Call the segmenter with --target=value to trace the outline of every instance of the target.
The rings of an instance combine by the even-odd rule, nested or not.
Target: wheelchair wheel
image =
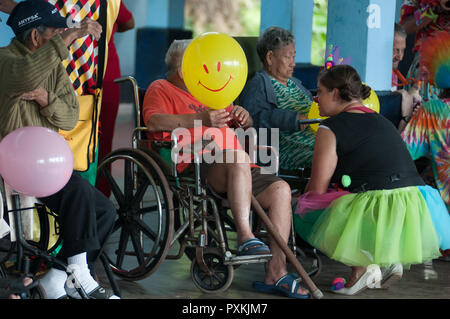
[[[111,200],[115,203],[118,216],[112,234],[105,250],[106,256],[114,273],[120,277],[130,280],[137,280],[145,278],[155,271],[166,257],[173,233],[173,208],[172,195],[166,179],[160,168],[152,158],[142,151],[135,149],[120,149],[110,153],[98,167],[97,179],[104,176],[112,192]]]
[[[191,266],[191,277],[196,287],[206,293],[218,293],[226,291],[228,289],[232,282],[234,274],[234,269],[232,265],[223,265],[224,259],[220,254],[214,253],[205,253],[203,256],[205,263],[208,268],[209,272],[206,272],[200,267],[196,258],[193,259]]]

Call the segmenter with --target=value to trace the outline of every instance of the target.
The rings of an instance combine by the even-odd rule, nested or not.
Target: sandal
[[[311,298],[311,294],[298,294],[297,290],[300,286],[298,283],[302,280],[295,274],[286,274],[279,279],[274,285],[268,285],[263,282],[253,282],[253,288],[261,292],[268,293],[274,293],[283,295],[287,297],[298,299],[307,299]],[[282,286],[282,285],[286,284],[289,288],[288,289]]]
[[[240,245],[238,246],[238,250],[237,255],[240,256],[263,255],[265,255],[270,254],[270,250],[268,246],[263,242],[255,237],[244,242]]]

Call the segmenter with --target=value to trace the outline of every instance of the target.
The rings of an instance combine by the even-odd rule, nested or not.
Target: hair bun
[[[361,96],[362,100],[364,100],[368,98],[370,96],[371,92],[372,89],[367,85],[366,84],[362,84],[361,87]]]

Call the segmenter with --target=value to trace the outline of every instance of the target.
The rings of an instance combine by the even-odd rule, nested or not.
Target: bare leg
[[[249,239],[255,237],[251,231],[249,221],[249,215],[251,204],[252,185],[251,174],[248,155],[244,152],[240,151],[236,151],[234,155],[236,156],[234,162],[222,163],[215,163],[213,167],[209,170],[207,178],[208,183],[216,193],[227,193],[227,197],[235,223],[237,232],[237,240],[239,244]],[[238,160],[237,156],[242,156],[243,160]]]
[[[256,198],[263,208],[268,211],[268,215],[275,228],[287,244],[291,229],[292,210],[291,205],[291,191],[289,186],[285,181],[280,181],[272,184],[256,197]],[[283,276],[287,274],[286,261],[286,257],[282,250],[270,236],[270,249],[272,254],[272,258],[268,263],[267,270],[264,281],[266,284],[273,285]],[[296,290],[298,294],[307,294],[308,291],[300,287]],[[283,288],[290,289],[287,286]]]

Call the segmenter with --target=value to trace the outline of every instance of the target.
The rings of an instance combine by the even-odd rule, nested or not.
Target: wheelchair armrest
[[[132,145],[134,149],[138,148],[138,140],[140,140],[139,133],[147,132],[148,131],[147,127],[137,127],[133,130],[132,137]]]
[[[115,83],[119,83],[123,82],[128,81],[132,82],[132,84],[136,84],[137,87],[137,82],[135,78],[132,76],[125,76],[120,78],[114,79],[113,83],[114,82]]]

